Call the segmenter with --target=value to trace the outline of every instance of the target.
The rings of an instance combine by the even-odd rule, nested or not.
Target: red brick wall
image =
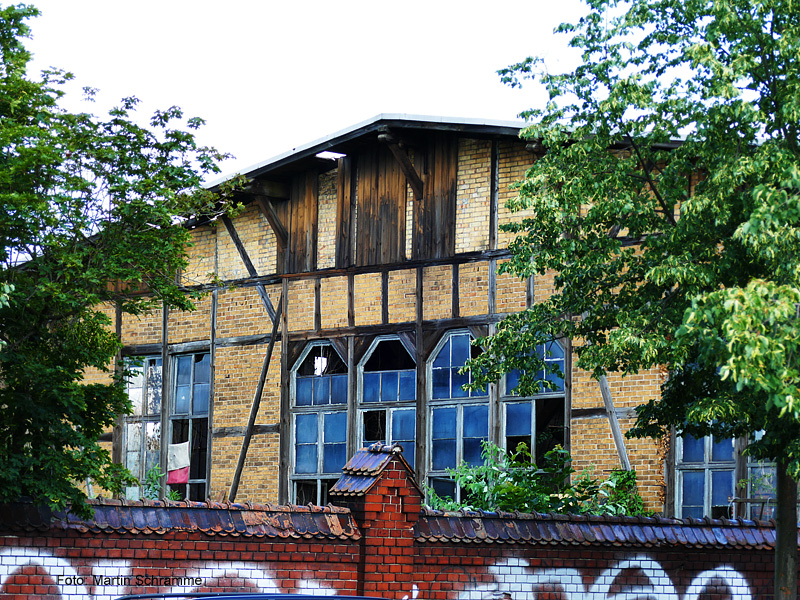
[[[40,597],[49,598],[113,598],[121,594],[180,591],[261,591],[265,592],[327,590],[327,594],[355,594],[357,585],[358,548],[355,544],[321,540],[291,541],[216,537],[198,533],[156,534],[98,534],[58,531],[39,537],[0,537],[0,595],[3,599]]]
[[[160,533],[125,525],[127,533],[109,532],[117,523],[102,524],[103,533],[84,531],[54,527],[40,533],[23,533],[26,523],[0,525],[0,597],[9,598],[111,599],[125,593],[200,591],[249,591],[371,595],[400,600],[482,599],[507,592],[513,600],[531,599],[728,600],[750,600],[772,598],[773,551],[751,536],[772,531],[762,527],[716,535],[734,535],[737,544],[750,550],[701,547],[696,542],[659,545],[651,527],[637,519],[602,522],[607,529],[636,531],[642,543],[623,547],[592,541],[572,545],[554,540],[531,543],[513,543],[514,519],[481,519],[478,514],[446,519],[451,530],[438,541],[421,539],[421,494],[399,458],[392,458],[363,495],[341,497],[337,503],[348,507],[360,528],[335,539],[327,539],[299,514],[294,532],[283,530],[287,537],[259,537],[252,535],[220,535],[219,528],[192,521],[190,509],[186,518],[197,530]],[[561,540],[570,539],[570,528],[579,527],[579,521],[538,518],[540,531],[559,531]],[[469,541],[463,530],[469,520],[472,533],[480,530],[487,541]],[[248,524],[247,509],[236,508],[225,516]],[[692,540],[694,535],[687,527],[679,537]],[[349,513],[340,511],[336,519],[350,519]],[[295,509],[295,513],[309,514],[309,509]]]

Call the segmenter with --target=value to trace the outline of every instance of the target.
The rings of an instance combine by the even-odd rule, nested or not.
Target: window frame
[[[417,445],[416,434],[416,424],[418,416],[418,400],[416,390],[417,365],[415,358],[415,352],[397,335],[382,335],[376,337],[372,342],[357,366],[357,386],[356,403],[355,438],[358,448],[379,441],[390,446],[396,441],[403,446],[404,455],[413,470],[415,466],[415,454]],[[384,401],[380,399],[368,402],[364,399],[364,381],[365,373],[385,373],[394,372],[398,373],[412,371],[414,377],[413,398],[409,399]],[[366,371],[367,364],[380,344],[385,342],[396,342],[401,345],[414,365],[414,369],[387,369],[372,371]],[[395,413],[413,410],[415,427],[411,445],[403,444],[409,440],[395,440],[393,432]],[[365,441],[365,430],[364,417],[367,412],[382,412],[386,413],[385,424],[385,434],[383,440],[375,440]]]
[[[155,367],[160,367],[160,374],[162,378],[164,372],[161,354],[157,355],[138,355],[130,357],[126,368],[139,370],[140,366],[132,363],[141,362],[141,372],[142,384],[140,388],[142,413],[122,415],[122,434],[121,449],[122,463],[139,481],[139,485],[126,487],[124,494],[129,500],[138,500],[143,498],[143,489],[147,471],[147,424],[155,424],[158,430],[157,435],[159,446],[155,453],[156,457],[153,466],[160,466],[161,422],[161,404],[164,400],[162,393],[163,386],[161,380],[156,388],[160,398],[157,410],[150,414],[146,413],[148,382],[150,378],[149,369],[149,362],[153,362]],[[138,465],[137,472],[133,472],[128,460],[129,451],[129,426],[141,424],[140,439],[137,450],[138,458]],[[138,389],[131,386],[132,379],[128,378],[126,382],[126,394],[130,400],[132,389]]]
[[[170,356],[171,365],[170,374],[171,380],[170,408],[168,416],[169,423],[168,436],[169,444],[175,444],[189,442],[190,446],[190,478],[186,484],[169,484],[169,489],[178,492],[182,498],[194,501],[204,501],[208,498],[210,491],[211,450],[212,440],[211,406],[213,399],[211,395],[213,387],[211,380],[211,351],[201,351],[197,352],[176,354]],[[191,356],[191,374],[188,386],[190,393],[188,411],[177,413],[178,393],[179,361]],[[195,466],[192,459],[196,450],[194,422],[205,420],[205,460],[198,461],[203,463],[203,477],[192,477],[191,473]],[[207,403],[204,411],[197,411],[194,406],[196,386],[207,385],[208,392]],[[207,357],[208,363],[208,382],[197,382],[196,375],[197,357]],[[175,441],[175,425],[176,421],[188,421],[187,439],[182,441]],[[192,494],[193,486],[202,486],[205,493],[198,495]],[[161,471],[167,472],[166,464]]]
[[[291,429],[290,454],[288,462],[289,480],[289,501],[297,504],[299,486],[313,482],[316,484],[316,498],[313,502],[317,505],[327,504],[327,491],[339,477],[341,473],[324,473],[324,420],[326,414],[344,414],[345,422],[345,461],[349,458],[347,449],[351,434],[349,424],[350,397],[349,390],[350,374],[347,369],[348,361],[341,356],[333,343],[328,340],[315,340],[307,344],[290,371],[290,425]],[[297,405],[297,383],[298,371],[314,349],[319,347],[329,347],[337,355],[343,366],[348,379],[347,396],[344,403],[333,403]],[[297,473],[297,427],[298,415],[316,415],[317,439],[315,443],[317,455],[317,470],[313,473]],[[343,373],[330,373],[335,375]]]
[[[726,504],[729,508],[729,512],[732,505],[732,499],[736,497],[737,487],[736,474],[741,455],[734,440],[730,438],[717,442],[715,436],[709,435],[694,439],[703,442],[703,460],[684,460],[684,453],[685,436],[676,436],[675,471],[675,514],[677,518],[686,518],[692,515],[684,515],[685,510],[695,505],[684,504],[684,476],[688,473],[703,473],[703,497],[702,516],[711,516],[713,507],[722,505],[713,503],[713,474],[730,471],[732,483],[731,488],[732,494]],[[714,460],[713,454],[714,443],[731,442],[731,458]]]
[[[450,359],[446,367],[435,367],[434,364],[445,347],[456,337],[465,335],[469,337],[470,358],[472,354],[472,343],[474,338],[469,330],[463,329],[454,329],[445,333],[431,353],[426,365],[427,373],[427,404],[428,424],[426,433],[427,449],[425,460],[425,478],[429,486],[434,487],[434,480],[442,480],[451,479],[446,470],[434,468],[434,425],[435,411],[442,409],[456,408],[455,436],[455,468],[464,461],[464,407],[487,407],[486,437],[466,438],[492,440],[492,395],[488,388],[482,394],[478,392],[471,392],[463,397],[452,397],[452,372],[454,368],[452,360],[452,345]],[[434,398],[433,370],[445,368],[451,370],[449,389],[451,397]],[[461,501],[462,490],[455,486],[454,492],[456,501]],[[471,381],[470,374],[467,381]]]
[[[521,436],[509,436],[508,431],[508,409],[510,405],[522,405],[527,404],[531,405],[529,451],[534,459],[539,459],[537,438],[544,432],[537,431],[538,421],[538,405],[552,400],[558,400],[562,401],[561,420],[561,427],[563,432],[561,446],[567,449],[569,440],[568,429],[569,420],[567,387],[568,373],[568,345],[558,339],[547,342],[547,346],[542,349],[546,363],[561,363],[560,368],[564,376],[561,380],[561,388],[556,390],[544,389],[536,394],[525,396],[514,394],[510,387],[508,374],[503,376],[500,383],[500,392],[499,396],[500,408],[499,446],[507,450],[513,451],[517,448],[508,448],[508,438]],[[548,357],[547,353],[555,343],[561,350],[561,357]],[[543,374],[547,379],[547,371]]]

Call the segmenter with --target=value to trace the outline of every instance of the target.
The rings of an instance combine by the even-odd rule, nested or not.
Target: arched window
[[[431,388],[428,479],[430,484],[439,495],[459,499],[460,493],[447,473],[447,468],[454,468],[463,462],[481,464],[481,443],[489,439],[489,398],[486,392],[464,390],[462,386],[471,382],[471,375],[458,373],[470,357],[480,355],[480,349],[471,344],[472,338],[468,331],[456,331],[445,336],[434,353],[430,368]]]
[[[348,377],[346,363],[331,344],[323,341],[309,345],[292,371],[292,421],[293,443],[292,466],[292,500],[298,504],[314,503],[320,505],[327,504],[327,491],[340,475],[347,458],[347,403]]]
[[[410,353],[400,340],[395,338],[379,338],[373,344],[359,367],[361,378],[361,391],[359,407],[359,445],[366,446],[379,442],[386,444],[400,443],[403,447],[405,458],[413,468],[415,463],[416,435],[416,365]]]

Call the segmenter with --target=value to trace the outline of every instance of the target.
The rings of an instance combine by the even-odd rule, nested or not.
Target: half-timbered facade
[[[566,374],[551,390],[531,398],[515,395],[513,373],[483,392],[464,392],[460,367],[477,349],[470,340],[491,333],[504,315],[526,308],[552,293],[552,276],[537,276],[525,282],[497,273],[510,239],[498,226],[525,215],[511,214],[504,205],[537,153],[518,138],[518,124],[383,115],[253,167],[241,215],[194,226],[190,265],[180,276],[185,288],[205,292],[193,313],[157,311],[143,318],[114,315],[127,357],[136,357],[136,375],[129,384],[135,414],[120,418],[113,435],[113,455],[142,479],[154,464],[168,471],[170,447],[190,443],[188,482],[172,485],[183,497],[326,504],[328,490],[356,449],[375,442],[401,443],[419,481],[440,491],[457,494],[445,473],[461,461],[478,461],[483,439],[510,448],[525,440],[539,456],[558,443],[570,449],[578,469],[593,467],[599,476],[628,460],[637,473],[648,508],[675,512],[675,488],[670,445],[646,440],[623,440],[621,434],[633,423],[633,407],[658,394],[663,375],[657,371],[608,380],[605,392],[588,374],[573,368],[570,340],[556,340],[540,350]]]

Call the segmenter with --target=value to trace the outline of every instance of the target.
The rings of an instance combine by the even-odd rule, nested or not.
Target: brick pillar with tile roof
[[[396,444],[392,446],[375,444],[356,453],[343,469],[343,474],[330,491],[331,503],[349,508],[361,531],[361,556],[359,574],[359,593],[398,600],[407,595],[411,598],[414,581],[414,527],[419,518],[424,496],[414,478],[414,472],[402,455],[402,447]]]

